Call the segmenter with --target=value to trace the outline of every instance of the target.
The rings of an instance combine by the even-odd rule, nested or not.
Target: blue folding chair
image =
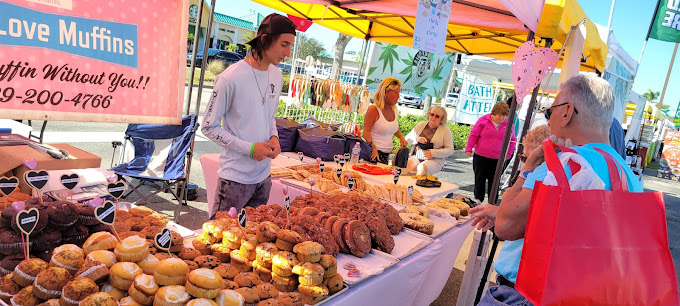
[[[121,161],[126,154],[127,142],[131,143],[134,150],[134,158],[128,162],[111,168],[131,189],[122,197],[124,198],[134,192],[141,198],[134,203],[139,204],[146,202],[148,198],[162,191],[170,192],[179,203],[178,212],[181,205],[186,205],[186,158],[191,158],[189,150],[192,144],[197,128],[197,116],[193,114],[182,117],[182,125],[136,124],[129,124],[125,133],[125,141],[121,155]],[[162,183],[161,188],[149,194],[143,194],[137,189],[147,182]],[[126,177],[138,179],[140,183],[135,186]],[[114,150],[120,143],[114,143]]]

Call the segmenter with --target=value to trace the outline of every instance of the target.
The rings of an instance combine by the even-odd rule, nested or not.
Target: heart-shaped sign
[[[119,181],[114,183],[110,183],[107,185],[107,189],[109,193],[112,196],[117,199],[120,199],[124,192],[126,188],[125,184],[121,181]]]
[[[242,208],[242,209],[238,215],[238,219],[239,225],[243,228],[245,228],[247,220],[247,217],[245,208]]]
[[[115,204],[111,201],[105,201],[104,204],[95,208],[95,215],[98,220],[102,223],[108,225],[113,225],[115,219],[116,211]]]
[[[398,181],[400,176],[399,175],[395,175],[393,179],[394,180],[394,184],[397,184]]]
[[[341,158],[339,162],[341,167],[344,167],[345,161],[345,160]]]
[[[29,169],[32,170],[36,168],[37,166],[37,161],[34,159],[30,159],[32,160],[26,160],[22,163]]]
[[[348,186],[350,190],[353,190],[355,185],[355,180],[354,178],[350,178],[349,180],[348,178]]]
[[[16,223],[21,231],[26,235],[30,235],[36,226],[38,222],[39,216],[39,212],[37,208],[33,207],[28,210],[23,210],[17,213],[16,217]]]
[[[323,163],[319,163],[319,168],[321,173],[323,173],[325,168],[325,164]]]
[[[334,155],[334,159],[335,163],[338,163],[339,161],[338,155]]]
[[[304,156],[303,152],[298,152],[298,156],[300,161],[302,162],[304,157]]]
[[[1,192],[6,196],[10,195],[18,186],[18,178],[14,176],[10,177],[0,177],[0,192]]]
[[[161,232],[155,235],[155,240],[154,238],[155,246],[159,249],[167,252],[171,244],[171,233],[169,229],[165,228],[161,231]]]
[[[70,190],[72,190],[76,187],[79,182],[79,175],[75,174],[68,175],[65,174],[60,177],[60,181],[62,185],[66,188]]]
[[[49,179],[49,173],[46,171],[42,170],[38,171],[31,170],[26,172],[25,173],[25,179],[28,185],[34,189],[36,189],[40,190],[48,183]]]
[[[290,207],[290,198],[287,194],[284,199],[284,202],[286,211],[289,211]]]
[[[342,174],[342,170],[343,169],[340,168],[336,169],[336,175],[339,179],[340,178]]]
[[[412,196],[413,194],[414,188],[411,184],[409,187],[408,185],[408,192],[409,196]]]
[[[343,158],[346,161],[344,162],[349,162],[351,157],[350,153],[344,153]]]
[[[316,182],[316,179],[312,177],[311,177],[308,179],[308,183],[311,185],[309,186],[314,186]]]
[[[540,85],[541,81],[557,66],[558,60],[558,55],[556,51],[549,48],[540,47],[536,49],[533,41],[527,41],[518,48],[513,56],[512,73],[514,87],[518,105],[522,103],[524,98],[536,87]]]
[[[402,170],[403,169],[399,168],[394,169],[396,170],[396,175],[399,176],[401,175],[402,171]]]

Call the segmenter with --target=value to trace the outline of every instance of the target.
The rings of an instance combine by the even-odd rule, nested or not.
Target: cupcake
[[[274,298],[278,296],[279,294],[278,290],[276,290],[272,284],[266,283],[261,283],[252,288],[257,292],[260,298],[260,300],[265,300]]]
[[[197,298],[199,299],[194,299],[189,301],[186,305],[189,306],[218,306],[218,304],[214,301],[209,299],[201,298]]]
[[[147,257],[142,260],[137,262],[137,265],[142,269],[144,273],[149,275],[153,275],[155,268],[159,261],[156,257],[152,255],[148,255]]]
[[[187,278],[185,286],[188,293],[193,296],[199,298],[214,299],[218,295],[223,279],[218,273],[210,269],[201,268],[190,272]]]
[[[248,259],[241,256],[239,250],[233,250],[230,254],[231,261],[231,265],[236,268],[241,272],[247,272],[252,270],[252,265],[253,261],[248,260]]]
[[[158,284],[163,286],[184,284],[186,281],[186,277],[189,272],[188,265],[182,260],[178,258],[168,258],[160,261],[156,266],[154,274],[153,273],[154,278]]]
[[[184,247],[178,254],[179,259],[188,260],[193,260],[197,257],[202,255],[201,254],[197,249]]]
[[[13,281],[23,287],[30,286],[35,280],[37,275],[48,268],[48,264],[44,261],[40,259],[36,258],[31,258],[22,261],[15,267],[13,277]]]
[[[256,258],[256,248],[259,244],[256,238],[254,236],[253,238],[247,239],[242,240],[241,245],[239,249],[239,253],[242,257],[246,258],[251,261],[254,261]]]
[[[251,288],[245,287],[244,288],[240,288],[233,290],[236,292],[242,295],[244,299],[244,305],[256,305],[260,300],[260,298],[256,291]]]
[[[97,232],[92,234],[91,234],[83,244],[83,249],[86,255],[94,251],[101,250],[114,250],[118,242],[117,238],[112,234],[108,232]]]
[[[19,292],[22,288],[20,285],[13,281],[13,273],[9,273],[11,274],[6,275],[0,279],[0,297],[5,303],[9,303],[10,298]]]
[[[31,306],[36,305],[41,303],[41,301],[35,294],[34,286],[27,286],[21,290],[15,295],[10,299],[10,304],[14,306]]]
[[[118,301],[114,297],[109,294],[105,292],[98,292],[87,297],[78,305],[83,306],[118,306]]]
[[[319,263],[324,269],[324,278],[329,278],[335,276],[337,273],[337,260],[334,256],[326,254],[320,256],[320,260]]]
[[[245,236],[243,232],[240,228],[237,227],[233,227],[225,231],[223,231],[223,244],[224,244],[231,249],[239,249],[240,247],[241,241]]]
[[[137,264],[130,262],[120,262],[113,265],[113,266],[110,270],[109,283],[115,287],[124,291],[129,289],[135,277],[143,273]]]
[[[267,242],[274,242],[277,238],[276,234],[281,229],[277,225],[272,222],[265,221],[258,224],[256,235],[258,242],[262,243]]]
[[[282,292],[291,292],[296,290],[299,284],[298,279],[295,275],[287,276],[280,276],[275,273],[271,273],[272,278],[271,282],[276,289]]]
[[[262,281],[253,273],[247,272],[245,273],[241,273],[237,275],[234,277],[234,281],[238,283],[240,289],[242,287],[247,287],[251,288],[257,285],[262,283]]]
[[[81,277],[88,278],[94,281],[95,283],[100,284],[108,280],[110,274],[110,270],[105,264],[98,261],[86,260],[79,270],[76,272],[75,277]]]
[[[128,297],[125,297],[119,301],[119,306],[141,306],[143,305],[134,300],[131,296],[126,296]]]
[[[75,224],[79,217],[76,206],[72,203],[67,201],[58,201],[50,204],[47,209],[48,219],[50,225],[56,228],[61,229],[65,229]]]
[[[302,306],[304,305],[304,301],[302,295],[299,293],[290,292],[292,293],[284,293],[279,295],[276,299],[280,301],[285,305],[290,306]]]
[[[145,258],[149,255],[149,250],[148,244],[145,239],[137,236],[132,236],[122,240],[119,244],[115,247],[114,252],[118,261],[136,262],[141,260]]]
[[[208,236],[204,233],[195,238],[192,242],[193,247],[197,250],[203,255],[209,255],[212,253],[210,248],[211,248],[212,243],[211,238],[212,240],[211,236]]]
[[[22,239],[20,235],[14,231],[10,229],[4,228],[0,228],[0,253],[6,255],[10,255],[21,254],[24,244],[22,243]],[[32,242],[29,244],[31,245],[34,243]]]
[[[258,245],[256,249],[256,258],[260,265],[266,268],[271,269],[272,265],[272,259],[275,253],[279,251],[277,247],[276,247],[274,243],[263,243]]]
[[[133,282],[128,291],[131,297],[137,302],[144,305],[152,305],[155,295],[159,289],[159,287],[154,280],[152,276],[144,274],[136,275]]]
[[[232,259],[230,259],[230,255],[231,249],[228,248],[225,244],[221,243],[215,243],[210,247],[213,256],[217,257],[222,263],[228,262]]]
[[[124,291],[120,289],[114,287],[110,284],[108,283],[104,283],[100,288],[100,292],[104,292],[107,293],[116,299],[120,301],[122,299],[128,294],[127,291]]]
[[[184,241],[183,237],[177,232],[172,230],[170,231],[171,235],[171,244],[169,250],[170,252],[174,252],[175,253],[181,251],[184,246]]]
[[[3,276],[7,275],[13,272],[14,270],[25,258],[22,254],[16,254],[18,255],[7,256],[3,258],[0,262],[0,274]]]
[[[188,302],[191,298],[187,292],[184,286],[178,285],[171,285],[169,286],[161,287],[157,292],[154,299],[154,306],[181,306]]]
[[[280,276],[290,276],[293,272],[292,270],[294,266],[298,264],[299,262],[296,256],[292,253],[283,251],[278,251],[272,259],[272,272]]]
[[[323,281],[324,269],[320,264],[316,263],[307,262],[303,262],[293,267],[292,272],[299,276],[299,281],[301,285],[312,286],[316,286],[322,284]]]
[[[50,267],[39,273],[36,278],[33,285],[35,289],[34,294],[39,298],[43,300],[48,300],[54,298],[58,298],[61,296],[63,287],[72,279],[71,273],[66,269],[58,267]]]
[[[244,304],[244,300],[243,296],[239,293],[233,290],[225,289],[219,291],[218,295],[215,300],[219,305],[228,305],[241,306]]]
[[[305,241],[294,246],[293,251],[301,262],[310,262],[317,263],[320,259],[320,255],[325,252],[324,248],[320,243],[313,241]]]
[[[210,255],[203,255],[196,257],[194,260],[198,265],[201,268],[208,268],[212,269],[220,265],[221,263],[217,257]]]
[[[277,232],[276,235],[277,239],[276,240],[276,245],[280,250],[285,251],[292,252],[295,245],[302,242],[302,237],[297,232],[290,230],[283,229]]]
[[[225,263],[221,264],[217,267],[212,270],[216,271],[223,278],[231,280],[235,279],[233,278],[240,273],[237,269],[229,264],[223,264]]]
[[[39,252],[50,251],[62,243],[62,232],[51,228],[45,228],[40,234],[35,237],[31,237],[31,242],[33,242],[31,249],[31,251],[37,251]]]
[[[87,255],[87,260],[98,261],[106,265],[108,267],[106,268],[111,268],[117,261],[113,252],[105,250],[99,250],[91,252]]]
[[[88,278],[81,277],[73,280],[69,282],[63,287],[61,296],[61,300],[62,305],[77,305],[86,297],[92,294],[99,292],[99,288],[94,281]]]
[[[54,266],[59,267],[66,269],[73,275],[83,266],[84,260],[83,253],[77,250],[66,250],[61,252],[60,252],[53,255],[49,264],[50,266]]]
[[[57,254],[63,251],[70,250],[74,250],[78,251],[84,255],[82,256],[85,256],[84,251],[79,246],[72,244],[63,244],[53,249],[52,254]]]
[[[86,204],[76,204],[76,210],[78,214],[78,219],[81,224],[88,226],[99,224],[99,222],[96,218],[94,213],[96,208],[90,205]]]

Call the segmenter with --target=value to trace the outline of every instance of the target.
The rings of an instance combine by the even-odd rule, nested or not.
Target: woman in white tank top
[[[374,94],[373,103],[366,112],[364,123],[363,135],[367,142],[372,146],[371,161],[387,164],[389,155],[393,149],[392,136],[397,136],[400,140],[401,146],[406,146],[407,142],[399,129],[397,117],[398,117],[396,105],[401,87],[401,82],[394,78],[388,77],[383,80]]]

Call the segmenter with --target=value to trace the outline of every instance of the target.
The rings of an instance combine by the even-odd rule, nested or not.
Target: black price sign
[[[337,169],[336,170],[336,175],[339,179],[341,177],[342,173],[343,172],[341,168]]]
[[[120,199],[124,192],[126,188],[124,183],[120,181],[116,181],[118,182],[110,183],[107,185],[107,189],[109,193],[112,196],[117,199]]]
[[[31,170],[26,172],[26,181],[28,185],[34,189],[36,189],[40,190],[48,183],[49,179],[49,175],[47,171],[43,170],[37,171]]]
[[[13,176],[11,177],[1,177],[0,180],[0,192],[2,192],[5,196],[9,196],[18,186],[18,178]]]
[[[353,190],[355,185],[355,183],[356,183],[354,178],[350,178],[349,180],[348,178],[348,186],[350,190]]]
[[[320,163],[319,166],[320,172],[323,173],[325,168],[325,164],[324,163]]]
[[[155,237],[154,241],[157,248],[164,251],[168,251],[171,244],[171,238],[172,238],[170,230],[166,228],[164,228],[161,232],[155,235]]]
[[[289,211],[290,207],[290,198],[287,194],[284,199],[284,202],[286,211]]]
[[[246,211],[245,208],[242,208],[241,212],[238,215],[238,219],[239,225],[243,228],[245,228],[247,219]]]
[[[298,152],[298,156],[300,161],[302,162],[304,157],[304,156],[303,152]]]
[[[22,210],[15,216],[17,225],[22,232],[27,235],[30,235],[36,226],[38,222],[39,218],[38,209],[34,207],[27,210]]]
[[[108,225],[113,225],[115,218],[116,213],[116,209],[114,203],[110,201],[105,201],[103,205],[96,207],[95,211],[95,215],[98,220],[102,223]]]
[[[76,187],[79,182],[79,175],[75,174],[68,175],[65,174],[60,177],[60,181],[62,185],[66,188],[70,190],[72,190]]]
[[[345,162],[349,162],[351,157],[352,156],[348,153],[344,153],[343,157],[345,161]]]
[[[414,188],[411,184],[411,186],[408,186],[408,192],[409,196],[412,196],[413,194]]]

